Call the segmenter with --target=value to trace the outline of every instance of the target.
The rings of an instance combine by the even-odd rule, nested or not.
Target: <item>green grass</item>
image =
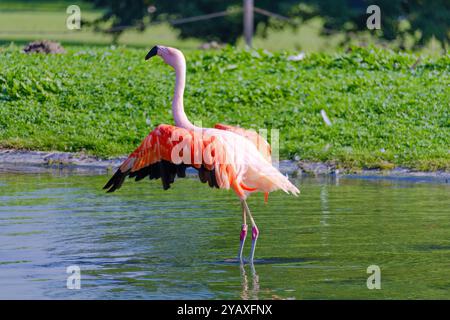
[[[80,30],[67,30],[66,23],[67,14],[63,11],[12,11],[0,12],[0,44],[8,44],[12,42],[23,44],[38,39],[47,39],[56,41],[60,41],[63,45],[107,45],[112,43],[112,37],[101,33],[94,32],[90,29],[84,27]],[[177,39],[177,33],[166,24],[152,26],[144,32],[135,31],[135,30],[126,31],[119,39],[119,44],[124,45],[129,45],[137,47],[146,47],[152,44],[161,43],[186,49],[196,49],[201,43],[201,41],[191,39],[181,41]],[[82,15],[84,19],[93,20],[101,14],[96,11],[82,11]]]
[[[96,32],[84,27],[80,30],[67,30],[66,25],[67,14],[64,6],[60,2],[60,6],[50,7],[45,7],[35,11],[33,6],[10,6],[6,6],[7,10],[0,10],[0,43],[7,44],[14,42],[22,44],[38,39],[46,39],[59,41],[66,45],[70,44],[105,45],[110,44],[112,40],[111,36]],[[312,21],[296,31],[288,30],[271,32],[267,38],[256,37],[254,43],[255,48],[265,48],[270,50],[283,49],[298,49],[310,51],[330,51],[335,49],[339,36],[331,40],[318,36],[320,21]],[[195,39],[181,40],[177,38],[177,31],[165,24],[151,26],[143,32],[133,30],[125,31],[119,39],[118,44],[139,47],[147,47],[152,44],[162,44],[187,49],[197,49],[203,41]],[[101,15],[100,11],[94,10],[82,2],[80,6],[83,19],[93,20]],[[244,48],[244,43],[241,39],[237,45]]]
[[[201,120],[206,128],[219,122],[238,125],[248,128],[280,129],[280,152],[282,158],[299,157],[307,160],[336,162],[343,168],[389,168],[393,166],[405,166],[423,170],[450,169],[450,119],[449,115],[450,55],[435,58],[423,57],[414,70],[409,69],[417,60],[416,55],[402,54],[376,49],[357,49],[345,54],[313,54],[298,62],[287,61],[288,53],[269,54],[262,51],[248,51],[229,48],[218,52],[191,51],[187,53],[188,79],[185,97],[186,111],[191,120]],[[0,147],[46,150],[81,151],[105,157],[120,155],[131,152],[156,124],[173,122],[170,106],[174,80],[174,72],[159,59],[143,62],[146,51],[122,47],[112,48],[71,47],[66,55],[24,55],[16,46],[0,49]],[[320,114],[321,108],[326,111],[332,122],[332,126],[325,126]]]
[[[65,45],[106,45],[111,44],[112,38],[111,36],[95,32],[91,29],[84,27],[80,30],[68,30],[66,26],[66,20],[68,16],[65,9],[70,5],[74,4],[73,1],[62,0],[54,1],[27,1],[23,0],[17,1],[7,1],[0,2],[0,44],[8,44],[12,42],[23,44],[38,39],[48,39],[62,42]],[[120,39],[119,44],[141,47],[146,47],[154,43],[162,43],[183,48],[197,48],[201,42],[197,40],[185,40],[181,41],[177,39],[177,33],[166,24],[149,27],[145,32],[141,32],[133,30],[126,31]],[[91,21],[101,16],[102,10],[94,9],[91,3],[80,1],[75,2],[81,8],[81,16],[83,20]]]

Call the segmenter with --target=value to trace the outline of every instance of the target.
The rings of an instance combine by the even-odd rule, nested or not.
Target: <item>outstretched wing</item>
[[[192,161],[184,161],[189,164],[184,163],[182,160],[175,163],[172,158],[172,153],[177,145],[183,141],[187,142],[188,147],[191,148],[191,154],[194,156],[192,143],[193,139],[193,133],[188,130],[169,125],[159,125],[143,140],[141,144],[121,165],[104,187],[108,192],[112,192],[120,188],[127,176],[135,178],[135,182],[141,180],[148,176],[151,179],[161,179],[164,190],[167,190],[174,181],[176,177],[186,177],[185,171],[187,167],[191,166],[198,170],[200,181],[204,183],[208,182],[209,186],[220,188],[216,178],[214,166],[203,165],[202,163],[196,164]],[[175,129],[177,139],[173,139]],[[182,154],[184,150],[177,151]]]
[[[232,188],[241,199],[245,199],[249,193],[259,191],[266,193],[280,189],[286,192],[299,193],[298,189],[290,183],[288,179],[268,162],[264,160],[263,156],[245,135],[245,130],[238,128],[241,135],[218,128],[199,130],[189,130],[169,125],[160,125],[147,136],[136,150],[124,161],[116,172],[103,188],[111,192],[120,188],[127,176],[134,177],[136,181],[140,180],[148,176],[151,180],[161,178],[164,189],[168,189],[177,177],[184,177],[186,168],[190,166],[198,170],[199,179],[204,183],[208,182],[209,186],[225,189]]]
[[[246,138],[252,142],[263,156],[269,163],[272,163],[271,156],[271,147],[269,143],[254,130],[248,130],[243,128],[227,125],[218,123],[214,127],[221,130],[230,131]]]

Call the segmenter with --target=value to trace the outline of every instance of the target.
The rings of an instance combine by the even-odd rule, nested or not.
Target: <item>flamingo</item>
[[[214,128],[203,128],[193,125],[187,117],[184,110],[183,97],[185,87],[186,71],[186,62],[183,54],[179,49],[157,45],[150,50],[144,59],[147,60],[155,56],[160,56],[164,62],[175,70],[175,86],[172,107],[172,111],[175,125],[161,124],[156,127],[129,156],[121,165],[104,187],[109,192],[113,192],[121,187],[126,177],[134,178],[138,181],[148,176],[152,179],[161,179],[164,190],[168,190],[176,177],[185,177],[185,171],[187,167],[192,167],[198,170],[199,180],[204,183],[208,182],[210,188],[233,189],[239,198],[242,209],[242,222],[238,255],[239,262],[243,263],[243,249],[248,229],[246,217],[249,217],[252,227],[252,241],[249,261],[253,264],[256,245],[259,234],[259,230],[246,201],[247,197],[254,192],[263,192],[267,203],[268,193],[279,189],[297,196],[300,191],[291,182],[272,165],[271,158],[271,148],[267,141],[254,131],[222,124],[216,124]]]

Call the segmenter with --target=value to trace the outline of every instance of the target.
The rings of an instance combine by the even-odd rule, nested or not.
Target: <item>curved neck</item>
[[[174,67],[176,75],[176,80],[175,84],[174,95],[172,105],[172,111],[175,123],[176,126],[192,130],[196,128],[188,119],[184,111],[183,97],[184,93],[186,78],[186,64],[183,58],[180,58],[179,63]]]

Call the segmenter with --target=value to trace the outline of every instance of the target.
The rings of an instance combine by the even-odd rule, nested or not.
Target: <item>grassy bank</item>
[[[282,158],[298,157],[305,160],[338,162],[341,166],[355,168],[391,168],[395,166],[405,166],[422,170],[450,169],[450,109],[449,105],[450,55],[433,58],[422,57],[417,63],[417,56],[388,51],[357,49],[345,54],[313,54],[300,61],[287,61],[288,54],[239,51],[230,48],[219,52],[191,51],[187,53],[188,67],[188,80],[185,98],[186,111],[192,120],[202,120],[205,127],[220,122],[239,125],[249,128],[275,128],[280,130],[280,152]],[[173,123],[170,107],[174,78],[173,72],[158,59],[145,63],[143,58],[147,52],[139,49],[70,47],[66,55],[24,55],[17,47],[0,48],[0,147],[47,150],[80,151],[102,156],[114,156],[131,152],[151,128],[160,123]],[[320,114],[321,108],[327,112],[333,125],[326,126]]]

